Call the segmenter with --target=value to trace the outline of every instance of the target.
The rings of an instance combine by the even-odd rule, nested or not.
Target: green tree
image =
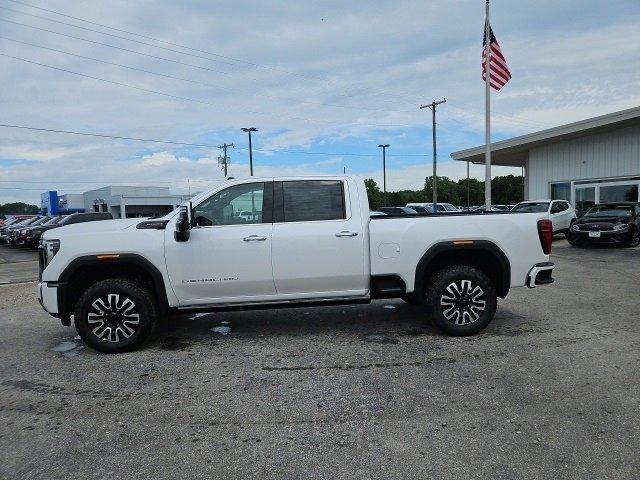
[[[382,206],[383,197],[382,193],[375,180],[369,178],[364,181],[368,199],[369,204],[371,209],[376,209]]]
[[[491,183],[492,199],[492,204],[509,204],[516,203],[523,200],[523,176],[506,175],[493,178]]]
[[[451,203],[455,205],[459,205],[462,204],[462,198],[460,194],[460,189],[457,183],[445,176],[437,176],[437,196],[438,202]],[[426,177],[424,189],[426,200],[427,202],[433,200],[432,177]],[[466,192],[465,194],[465,204],[466,202]]]
[[[0,204],[0,214],[4,215],[15,214],[35,214],[39,212],[40,208],[36,205],[26,204],[22,202],[10,202],[12,203]]]

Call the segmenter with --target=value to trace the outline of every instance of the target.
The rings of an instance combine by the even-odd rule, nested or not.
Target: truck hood
[[[43,235],[43,239],[61,239],[69,236],[86,234],[105,233],[119,231],[132,227],[145,220],[140,218],[133,218],[129,219],[102,220],[63,226],[46,231]]]

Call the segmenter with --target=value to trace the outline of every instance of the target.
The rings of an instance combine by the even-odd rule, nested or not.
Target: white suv
[[[553,226],[553,234],[563,233],[567,234],[571,225],[576,218],[576,212],[569,202],[564,200],[550,200],[538,200],[524,201],[517,204],[513,207],[512,211],[534,213],[532,212],[546,213]]]

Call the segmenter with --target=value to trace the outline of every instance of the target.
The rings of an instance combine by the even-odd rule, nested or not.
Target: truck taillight
[[[550,254],[552,248],[553,230],[552,222],[547,219],[540,219],[537,223],[539,237],[542,249],[545,254]]]

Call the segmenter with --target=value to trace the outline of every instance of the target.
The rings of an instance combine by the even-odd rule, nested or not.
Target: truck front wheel
[[[438,328],[450,335],[459,336],[472,335],[484,329],[494,317],[497,305],[497,296],[494,284],[481,270],[468,266],[461,265],[446,267],[433,275],[428,282],[425,296],[427,312],[433,320]]]
[[[128,279],[118,278],[100,281],[88,288],[80,297],[76,305],[74,313],[74,321],[78,333],[87,344],[96,350],[107,353],[116,353],[133,350],[139,346],[149,337],[156,323],[156,310],[149,292],[137,283]]]

